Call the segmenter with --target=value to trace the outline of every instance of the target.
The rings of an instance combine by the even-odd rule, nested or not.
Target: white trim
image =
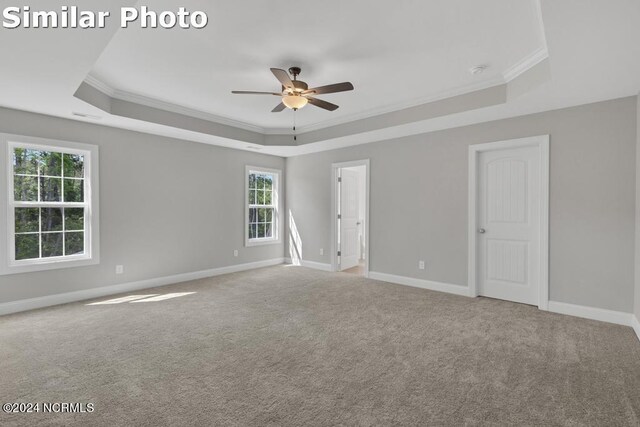
[[[561,302],[553,301],[549,301],[548,311],[555,313],[605,322],[627,326],[633,326],[633,320],[634,316],[630,313],[616,311],[593,307],[584,306]]]
[[[469,296],[468,288],[465,286],[451,284],[420,279],[383,273],[377,272],[370,272],[369,277],[371,279],[407,286],[425,289],[452,294],[463,296]]]
[[[128,102],[182,115],[215,123],[234,127],[240,129],[251,131],[263,134],[268,134],[265,128],[245,122],[227,117],[217,115],[203,111],[142,95],[115,89],[94,76],[88,75],[83,82],[113,99]],[[285,129],[276,129],[279,131]]]
[[[538,308],[542,310],[548,310],[549,292],[549,138],[549,134],[531,137],[481,144],[469,145],[469,152],[468,219],[468,288],[470,296],[475,297],[479,295],[477,285],[477,264],[476,260],[477,238],[476,230],[478,226],[477,221],[477,163],[479,153],[487,151],[534,146],[539,148],[540,153],[540,257]]]
[[[633,315],[632,316],[632,327],[634,330],[639,340],[640,340],[640,321],[639,321],[637,316]]]
[[[110,97],[115,97],[115,90],[105,83],[97,78],[89,74],[83,82],[90,86],[106,95]]]
[[[282,172],[281,170],[247,165],[245,167],[245,196],[244,200],[245,208],[244,225],[245,247],[249,247],[266,245],[281,244],[280,231],[280,215],[281,211],[280,200],[280,187]],[[275,207],[274,211],[273,222],[274,229],[272,238],[252,239],[249,238],[248,224],[249,220],[249,188],[248,190],[250,172],[264,173],[274,175],[274,181],[272,184],[272,205],[267,207]]]
[[[539,28],[540,34],[542,41],[542,45],[548,53],[548,44],[546,36],[546,28],[544,23],[544,19],[542,9],[542,0],[534,0],[535,16],[536,24]]]
[[[333,272],[331,264],[321,263],[313,261],[304,260],[300,260],[300,266],[322,271]],[[291,258],[285,258],[285,263],[293,265]]]
[[[287,134],[290,130],[283,128],[266,128],[230,118],[149,97],[142,95],[115,89],[93,76],[88,76],[83,82],[113,99],[128,102],[211,122],[230,126],[267,135],[274,135]],[[507,83],[504,77],[501,75],[494,78],[461,86],[418,98],[360,112],[299,127],[297,133],[299,135],[355,121],[402,110],[486,89]]]
[[[149,279],[72,292],[50,295],[42,297],[9,302],[0,304],[0,315],[4,315],[29,310],[62,304],[80,301],[144,289],[168,285],[226,274],[282,264],[284,260],[283,257],[269,260],[240,264],[200,271],[179,274],[168,276]]]
[[[433,94],[376,108],[369,109],[364,111],[330,119],[320,122],[303,126],[298,128],[298,136],[311,132],[356,121],[378,116],[395,112],[410,108],[417,107],[427,104],[444,100],[458,96],[464,95],[502,85],[506,83],[502,75],[488,80],[473,83],[446,90]]]
[[[365,227],[365,260],[364,277],[369,277],[370,267],[370,174],[370,159],[359,160],[336,163],[331,164],[331,211],[330,213],[331,217],[330,221],[331,225],[331,271],[337,272],[339,268],[337,253],[337,226],[338,204],[337,200],[338,170],[342,168],[365,166],[366,172],[366,188]]]
[[[0,154],[0,162],[6,166],[6,174],[0,178],[0,197],[7,201],[5,210],[0,213],[0,236],[6,243],[6,247],[0,247],[0,275],[6,275],[48,270],[78,267],[99,264],[100,258],[99,183],[99,149],[98,145],[8,134],[0,134],[0,145],[5,145]],[[85,225],[84,233],[86,254],[76,256],[43,258],[31,260],[15,261],[14,213],[13,208],[17,206],[29,206],[31,202],[13,202],[13,169],[10,164],[13,147],[29,147],[85,155],[85,166],[84,188],[85,202],[69,204],[59,203],[33,203],[37,208],[46,205],[54,207],[83,207],[85,211],[85,220],[89,218]]]
[[[538,49],[512,66],[503,73],[504,80],[507,84],[524,73],[538,64],[549,57],[547,47],[543,46]]]
[[[83,81],[90,86],[113,99],[129,102],[157,109],[234,127],[267,135],[287,133],[289,129],[277,128],[266,128],[230,118],[149,97],[142,95],[115,89],[93,76],[89,76]],[[486,89],[506,83],[503,75],[494,78],[461,86],[426,96],[353,114],[339,118],[327,120],[313,124],[299,127],[297,133],[298,135],[334,126],[393,112],[474,92]]]

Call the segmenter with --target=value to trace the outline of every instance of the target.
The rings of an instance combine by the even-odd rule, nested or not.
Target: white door
[[[340,262],[340,271],[357,266],[359,261],[359,232],[358,227],[359,205],[359,196],[358,192],[359,186],[358,172],[353,170],[341,169],[340,196],[340,202],[339,213],[340,217],[339,240]]]
[[[534,305],[538,305],[540,280],[540,230],[541,224],[540,151],[540,147],[523,147],[481,152],[478,158],[477,238],[478,291],[480,295]]]

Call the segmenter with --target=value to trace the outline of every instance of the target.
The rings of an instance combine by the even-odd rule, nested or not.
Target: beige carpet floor
[[[631,328],[538,311],[535,307],[482,298],[472,299],[369,280],[349,274],[320,272],[299,267],[279,266],[147,290],[134,294],[196,293],[163,300],[99,305],[75,303],[0,318],[0,402],[92,402],[96,409],[90,414],[0,414],[0,425],[160,426],[164,425],[297,426],[360,425],[585,425],[616,426],[640,424],[640,345]]]

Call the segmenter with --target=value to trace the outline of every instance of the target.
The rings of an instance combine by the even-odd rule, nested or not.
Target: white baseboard
[[[442,292],[465,296],[469,296],[469,290],[467,286],[463,286],[438,282],[389,274],[377,272],[369,272],[369,278],[382,281],[408,286]]]
[[[640,340],[640,323],[636,317],[630,313],[621,312],[593,307],[581,306],[572,304],[553,301],[549,301],[548,306],[548,311],[573,316],[633,327]],[[369,276],[371,279],[436,291],[465,296],[469,296],[468,287],[407,277],[375,272],[370,272]]]
[[[331,264],[328,264],[316,262],[313,261],[301,260],[299,265],[305,267],[329,272],[333,271]],[[291,258],[285,258],[285,263],[289,264],[293,264]]]
[[[8,314],[67,303],[102,297],[111,295],[183,282],[248,270],[281,264],[284,262],[284,258],[276,258],[276,259],[254,262],[223,267],[144,280],[65,293],[50,295],[36,298],[20,300],[0,304],[0,315]]]
[[[640,322],[637,316],[632,316],[632,326],[639,340],[640,340]]]
[[[621,312],[598,308],[578,305],[554,301],[549,301],[548,311],[556,313],[574,316],[593,320],[597,320],[626,326],[633,326],[632,319],[635,317],[630,313]]]

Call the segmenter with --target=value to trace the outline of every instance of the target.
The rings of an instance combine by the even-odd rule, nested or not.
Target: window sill
[[[0,268],[0,275],[8,275],[44,271],[60,269],[73,268],[99,264],[99,260],[96,256],[92,258],[81,258],[62,260],[61,259],[34,263],[26,263],[16,262],[15,264],[5,265]]]
[[[255,239],[257,240],[247,240],[245,243],[245,247],[259,246],[280,244],[280,239],[269,239],[259,240]]]

